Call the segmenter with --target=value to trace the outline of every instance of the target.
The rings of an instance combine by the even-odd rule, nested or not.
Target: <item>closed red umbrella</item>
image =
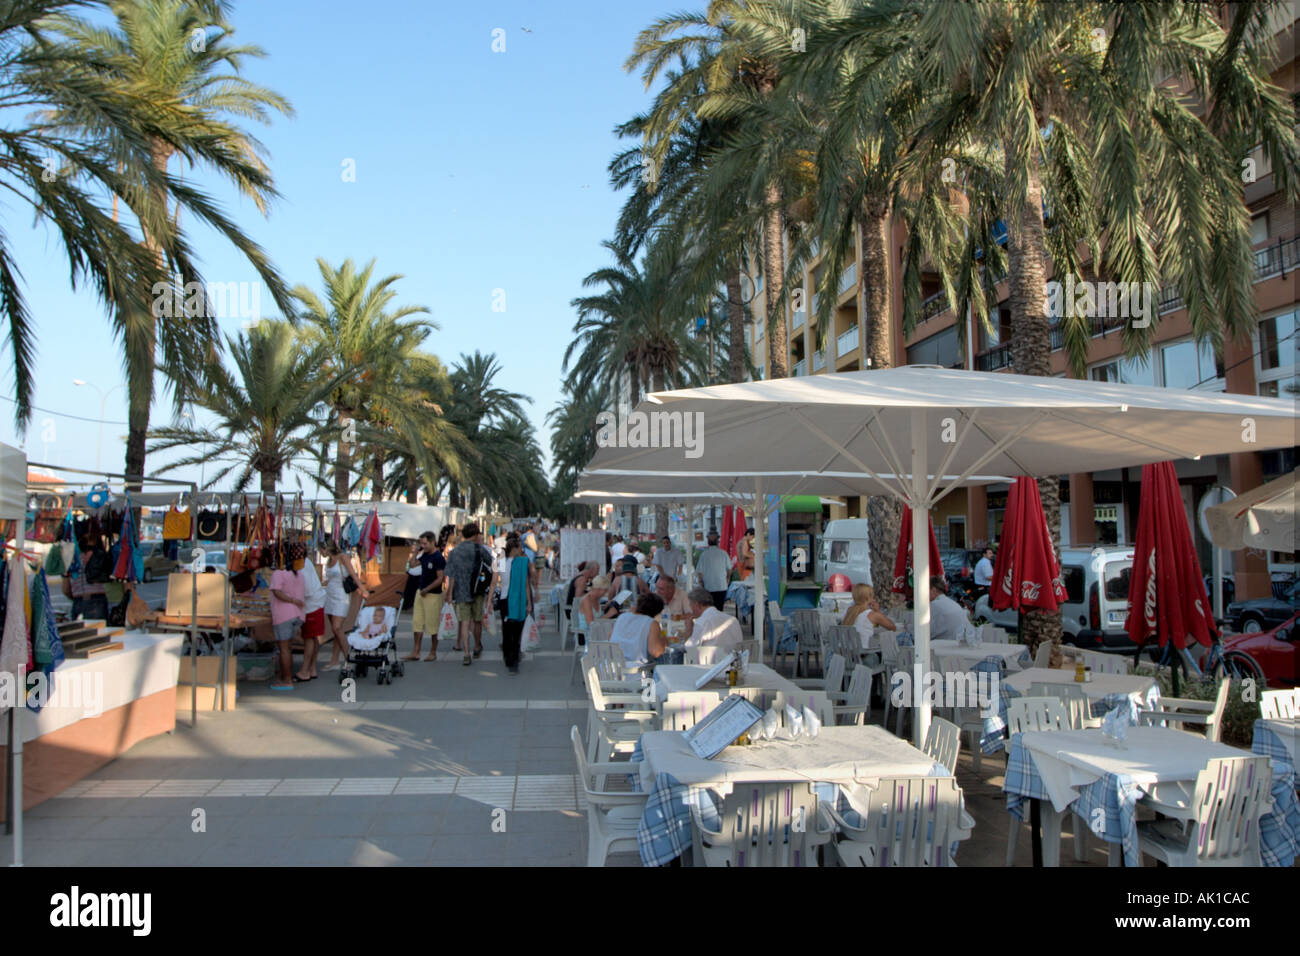
[[[734,561],[735,556],[733,506],[728,505],[723,508],[723,515],[719,538],[719,547],[730,555]]]
[[[893,592],[904,594],[909,600],[912,596],[912,590],[907,583],[909,570],[912,565],[912,532],[911,509],[904,504],[903,510],[899,544],[894,569]],[[942,575],[943,571],[942,560],[934,531],[932,518],[929,523],[930,566],[932,576]]]
[[[1172,641],[1174,647],[1184,649],[1190,637],[1208,647],[1218,637],[1172,461],[1143,466],[1139,515],[1134,557],[1128,592],[1128,634],[1137,645],[1145,645],[1155,640],[1161,648]]]
[[[997,610],[1014,609],[1021,612],[1032,608],[1055,612],[1067,597],[1047,526],[1036,481],[1029,477],[1016,478],[1009,492],[993,581],[990,587],[990,605]]]

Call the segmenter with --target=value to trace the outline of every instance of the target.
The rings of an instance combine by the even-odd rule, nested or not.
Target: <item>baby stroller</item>
[[[353,676],[365,678],[370,668],[375,668],[377,684],[392,683],[392,677],[404,675],[404,663],[398,659],[396,642],[397,608],[384,606],[385,620],[385,633],[374,637],[364,637],[364,632],[373,620],[374,608],[363,606],[358,613],[356,627],[347,637],[348,649],[346,658],[339,672],[339,682]]]

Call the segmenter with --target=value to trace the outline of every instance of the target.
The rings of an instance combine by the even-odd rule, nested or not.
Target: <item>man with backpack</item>
[[[481,533],[477,524],[471,521],[462,528],[463,540],[452,551],[447,560],[446,571],[450,589],[447,599],[453,602],[458,623],[460,643],[464,650],[463,664],[469,666],[482,652],[482,626],[486,596],[490,591],[494,575],[492,552],[481,543]],[[471,629],[474,637],[472,656],[469,641]]]

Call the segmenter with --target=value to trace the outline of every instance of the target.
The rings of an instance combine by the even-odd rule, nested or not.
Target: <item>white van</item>
[[[822,534],[821,557],[816,573],[816,579],[823,587],[827,585],[831,576],[835,574],[845,574],[853,584],[871,583],[870,557],[868,538],[868,519],[835,519],[828,522]]]
[[[1128,590],[1134,552],[1133,547],[1074,547],[1062,549],[1061,558],[1062,581],[1068,598],[1062,609],[1063,642],[1088,649],[1133,651],[1135,648],[1126,631]],[[973,615],[1010,631],[1017,630],[1018,616],[1014,610],[992,611],[986,594],[977,601]]]

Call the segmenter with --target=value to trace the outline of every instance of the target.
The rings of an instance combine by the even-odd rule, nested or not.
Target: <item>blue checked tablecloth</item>
[[[1290,739],[1286,739],[1281,735],[1287,732],[1278,733],[1279,725],[1285,725],[1287,721],[1268,721],[1260,719],[1254,725],[1252,748],[1254,753],[1272,758],[1276,762],[1288,765],[1295,774],[1296,731],[1292,729]]]
[[[727,587],[726,599],[734,602],[739,620],[748,621],[753,605],[753,591],[742,582],[737,581],[732,583]]]
[[[1154,686],[1145,698],[1139,693],[1124,694],[1120,693],[1111,694],[1091,701],[1090,715],[1095,718],[1103,717],[1117,707],[1128,706],[1130,724],[1136,725],[1138,710],[1153,708],[1160,697],[1158,688]],[[1004,683],[1001,687],[997,715],[985,715],[981,746],[982,752],[987,756],[1004,749],[1004,735],[1007,725],[1007,703],[1009,698],[1021,696],[1020,692]]]
[[[692,807],[698,807],[702,821],[707,829],[716,832],[721,829],[718,796],[708,788],[683,784],[670,774],[659,773],[648,799],[638,831],[638,848],[644,866],[662,866],[679,857],[692,846]],[[849,826],[861,827],[865,823],[849,802],[842,789],[833,783],[815,783],[814,787],[821,802],[834,801],[837,811]]]
[[[1095,835],[1109,843],[1121,843],[1126,867],[1139,865],[1136,807],[1144,793],[1128,775],[1107,773],[1081,791],[1069,808]],[[1271,793],[1274,807],[1260,821],[1261,856],[1265,866],[1291,867],[1300,853],[1300,803],[1296,799],[1294,771],[1276,761],[1272,763],[1274,778]],[[1025,820],[1025,800],[1032,798],[1050,800],[1030,753],[1021,746],[1021,734],[1012,735],[1004,786],[1008,810],[1017,820]]]

